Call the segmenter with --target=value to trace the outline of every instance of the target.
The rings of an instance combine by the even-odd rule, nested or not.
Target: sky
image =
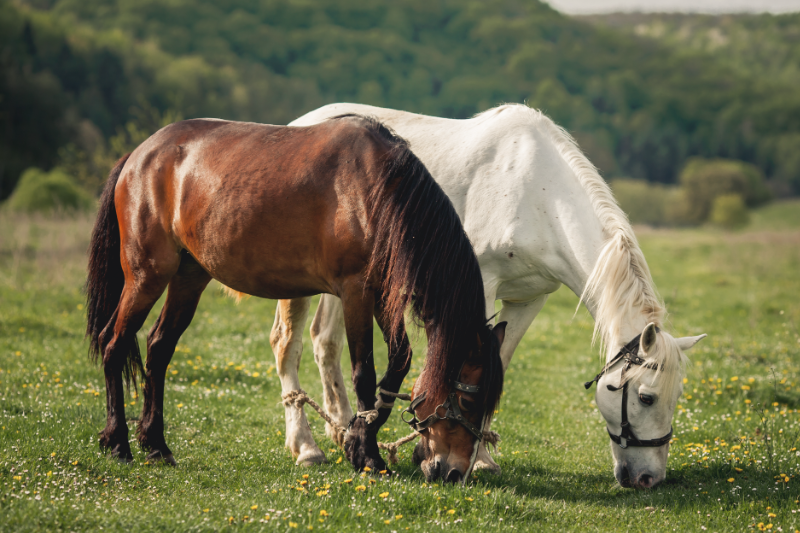
[[[571,14],[586,14],[639,11],[644,12],[688,12],[711,13],[740,13],[744,12],[755,13],[768,12],[775,13],[800,12],[800,0],[545,0],[554,8],[564,13]]]

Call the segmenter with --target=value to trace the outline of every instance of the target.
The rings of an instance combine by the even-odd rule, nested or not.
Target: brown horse
[[[483,285],[476,257],[451,202],[405,143],[377,121],[357,116],[343,116],[313,127],[294,128],[206,119],[190,120],[166,126],[117,163],[106,184],[92,238],[87,286],[90,355],[102,358],[107,390],[107,425],[100,435],[100,445],[121,460],[132,460],[124,411],[123,385],[144,374],[144,406],[137,430],[140,445],[151,452],[147,458],[175,463],[164,436],[164,386],[166,370],[179,339],[192,320],[202,292],[213,277],[236,291],[265,298],[286,299],[330,292],[342,299],[359,412],[375,410],[376,380],[372,349],[372,321],[374,315],[389,346],[389,365],[379,387],[397,393],[409,368],[411,353],[402,316],[408,305],[428,335],[428,360],[422,377],[428,388],[426,400],[417,407],[418,412],[430,412],[446,398],[461,373],[460,381],[480,386],[478,392],[457,392],[460,405],[471,407],[463,413],[475,425],[494,412],[502,389],[502,365],[498,354],[504,328],[487,326]],[[378,418],[354,417],[345,441],[346,456],[358,471],[367,465],[377,472],[387,469],[377,446],[377,432],[392,410],[380,408]],[[450,420],[436,424],[439,444],[450,447],[451,480],[465,476],[477,438]],[[143,368],[135,336],[149,311],[166,288],[167,300],[148,336],[146,372]]]

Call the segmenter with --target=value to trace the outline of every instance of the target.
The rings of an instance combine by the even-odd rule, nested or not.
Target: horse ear
[[[654,346],[656,341],[657,328],[655,323],[649,323],[644,329],[641,335],[640,340],[640,351],[646,356]]]
[[[684,337],[675,339],[677,343],[679,348],[683,351],[689,350],[698,342],[708,336],[705,334],[700,334],[702,335],[691,337]]]
[[[499,345],[502,345],[505,335],[505,331],[507,324],[506,320],[497,324],[492,330],[492,332],[498,341]]]

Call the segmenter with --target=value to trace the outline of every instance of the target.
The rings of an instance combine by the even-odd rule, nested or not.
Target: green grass
[[[740,530],[760,523],[787,531],[800,527],[797,443],[800,417],[800,302],[800,225],[791,204],[776,204],[755,215],[754,229],[729,234],[711,230],[642,230],[639,237],[658,286],[670,309],[670,329],[678,335],[710,334],[692,353],[685,391],[674,424],[678,440],[672,445],[666,483],[651,492],[621,489],[613,478],[608,438],[592,397],[581,385],[601,366],[596,349],[590,346],[592,322],[585,310],[572,318],[577,299],[564,288],[554,294],[517,351],[506,378],[506,394],[493,427],[503,435],[497,460],[504,470],[499,478],[480,472],[466,488],[427,484],[410,460],[411,446],[402,449],[396,475],[388,481],[357,476],[325,434],[320,419],[310,416],[312,430],[332,463],[312,468],[297,467],[283,445],[283,408],[268,339],[275,303],[251,298],[237,305],[212,285],[203,297],[196,318],[180,344],[169,373],[166,398],[167,438],[179,462],[177,468],[144,464],[144,454],[136,449],[133,465],[120,465],[98,452],[97,435],[105,423],[103,371],[88,362],[83,334],[83,254],[92,221],[85,219],[21,218],[0,214],[0,366],[0,531],[128,529],[137,531],[264,530],[367,531],[494,530],[559,528],[573,530]],[[311,395],[320,398],[319,376],[307,343],[300,378]],[[408,431],[394,415],[382,436],[392,440]],[[141,402],[128,395],[131,438]],[[375,335],[380,369],[386,354]],[[788,217],[794,215],[795,225],[769,226]],[[780,473],[789,476],[788,483],[775,480]],[[412,376],[422,364],[418,356]]]

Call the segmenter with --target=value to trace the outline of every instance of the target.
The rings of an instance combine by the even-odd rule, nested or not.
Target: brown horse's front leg
[[[387,370],[379,384],[381,389],[395,393],[399,392],[403,382],[410,369],[412,350],[405,329],[404,321],[401,320],[400,328],[394,337],[390,337],[390,319],[384,315],[384,310],[381,299],[377,300],[375,308],[375,318],[382,332],[388,348],[388,365]],[[391,414],[391,408],[396,398],[380,393],[380,400],[385,407],[379,409],[379,417],[377,422],[382,425],[386,422]]]
[[[359,283],[346,286],[341,296],[344,312],[346,333],[351,357],[352,377],[358,405],[357,412],[368,413],[374,410],[375,404],[376,377],[374,364],[372,340],[372,322],[375,297],[371,291],[365,291]],[[382,423],[378,420],[373,420],[371,415],[361,416],[357,415],[351,423],[344,445],[346,456],[357,472],[367,467],[376,472],[387,470],[386,464],[382,458],[377,443],[377,433]]]

